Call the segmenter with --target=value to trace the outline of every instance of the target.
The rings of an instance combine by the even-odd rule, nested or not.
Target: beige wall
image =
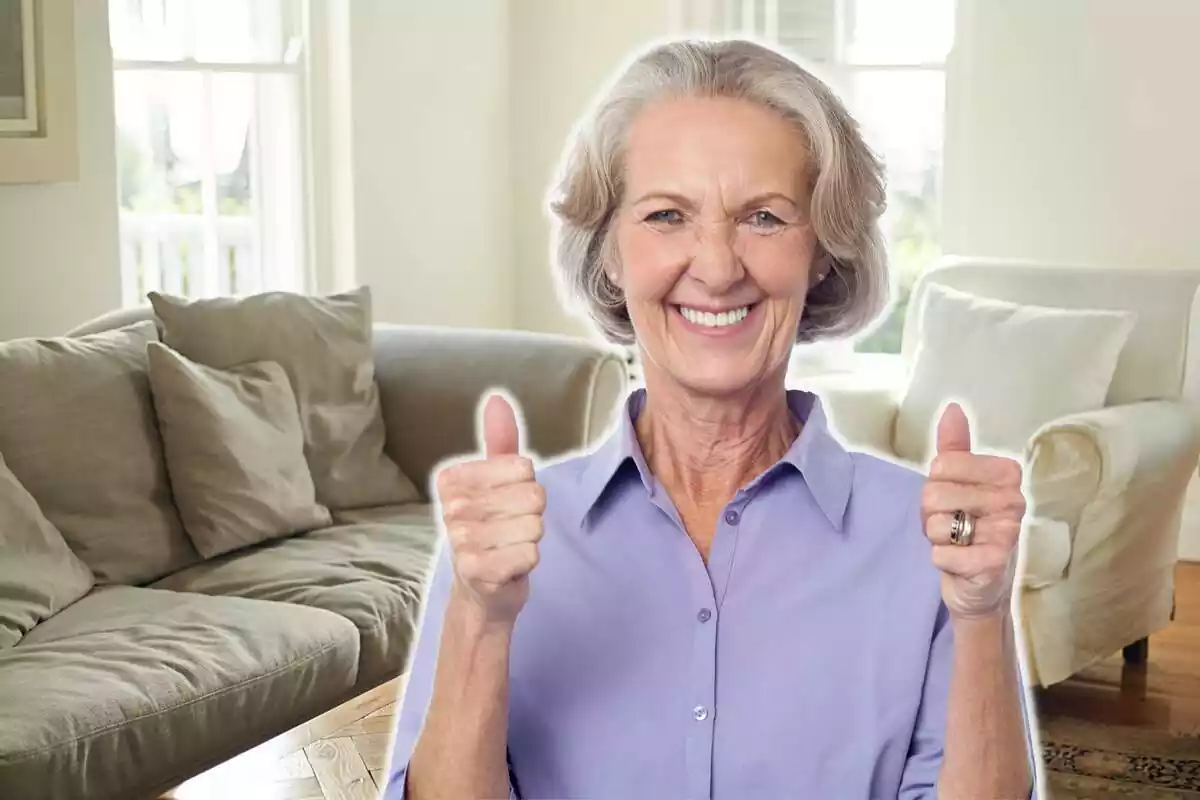
[[[951,252],[1107,263],[1148,264],[1200,268],[1200,226],[1194,221],[1200,209],[1193,188],[1200,184],[1200,162],[1193,155],[1200,132],[1200,104],[1194,83],[1197,70],[1195,35],[1200,29],[1200,4],[1192,0],[1124,0],[959,0],[958,37],[948,88],[944,220],[946,245]]]
[[[372,285],[377,319],[395,322],[508,328],[514,319],[508,183],[507,3],[503,0],[461,0],[453,3],[397,2],[393,0],[353,0],[349,17],[353,218],[356,280]]]
[[[510,4],[510,51],[513,244],[516,295],[515,320],[517,327],[529,330],[591,335],[591,329],[576,317],[564,313],[550,271],[550,224],[544,200],[569,131],[596,93],[634,49],[668,33],[668,3],[639,0],[611,0],[596,4],[575,0],[512,0]]]
[[[1200,162],[1193,155],[1200,136],[1200,102],[1194,85],[1197,55],[1194,35],[1200,28],[1200,4],[1192,0],[1158,0],[1136,4],[1127,0],[959,0],[957,44],[948,84],[944,220],[947,251],[965,254],[995,255],[1104,264],[1153,265],[1200,270],[1200,205],[1194,190],[1200,183]],[[1181,537],[1180,556],[1200,561],[1200,482],[1193,479]]]
[[[57,334],[118,305],[121,297],[118,246],[113,88],[105,2],[76,0],[76,62],[79,111],[80,181],[72,183],[36,185],[0,185],[0,340],[20,336]]]

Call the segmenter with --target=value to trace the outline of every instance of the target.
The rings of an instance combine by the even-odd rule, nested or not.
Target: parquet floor
[[[403,679],[398,679],[369,692],[218,767],[191,780],[164,796],[162,800],[356,800],[376,800],[385,784],[396,703]]]
[[[190,781],[163,797],[181,800],[376,800],[386,780],[391,734],[401,681],[393,681]],[[1119,654],[1050,689],[1037,692],[1037,712],[1082,720],[1179,732],[1200,732],[1200,563],[1180,564],[1177,573],[1177,615],[1171,626],[1151,639],[1149,664],[1142,668],[1124,666]]]

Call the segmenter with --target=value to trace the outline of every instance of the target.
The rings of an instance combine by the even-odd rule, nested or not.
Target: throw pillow
[[[164,343],[191,360],[219,370],[253,362],[272,361],[282,366],[296,395],[305,436],[305,453],[320,504],[335,510],[410,502],[420,497],[414,485],[384,452],[385,434],[377,383],[374,378],[370,292],[366,287],[347,293],[319,298],[277,291],[243,298],[221,298],[190,301],[153,292],[148,296],[162,325]]]
[[[57,529],[45,518],[34,499],[17,480],[0,455],[0,650],[13,646],[33,627],[82,597],[92,588],[94,581],[91,571],[70,549]]]
[[[11,470],[73,550],[93,571],[98,584],[144,584],[199,561],[173,505],[147,374],[146,346],[157,339],[155,324],[148,321],[115,330],[73,338],[15,340],[0,344],[0,448]]]
[[[272,362],[257,362],[222,371],[196,364],[161,344],[152,342],[148,348],[150,380],[174,496],[185,528],[198,552],[206,559],[271,539],[329,525],[330,512],[316,502],[314,485],[304,455],[304,438],[295,395],[281,366]]]
[[[1031,435],[1044,424],[1066,415],[1103,407],[1119,356],[1136,322],[1135,312],[1060,308],[1020,304],[976,296],[942,285],[930,284],[921,310],[920,333],[910,380],[897,417],[894,440],[897,456],[920,464],[933,458],[936,417],[947,401],[958,400],[971,418],[973,443],[982,449],[1020,455]]]

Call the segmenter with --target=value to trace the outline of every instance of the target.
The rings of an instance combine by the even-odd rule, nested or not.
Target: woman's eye
[[[668,209],[654,212],[646,217],[646,222],[673,225],[680,224],[683,220],[682,214],[678,210],[672,209]]]
[[[751,223],[757,227],[764,228],[774,228],[783,225],[783,221],[778,217],[769,211],[765,210],[759,210],[753,214],[750,219]]]

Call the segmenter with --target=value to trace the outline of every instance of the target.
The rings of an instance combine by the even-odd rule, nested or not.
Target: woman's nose
[[[744,266],[734,247],[734,226],[722,224],[711,224],[704,227],[697,237],[695,249],[688,270],[689,276],[702,283],[713,293],[718,293],[737,284],[745,275]]]

